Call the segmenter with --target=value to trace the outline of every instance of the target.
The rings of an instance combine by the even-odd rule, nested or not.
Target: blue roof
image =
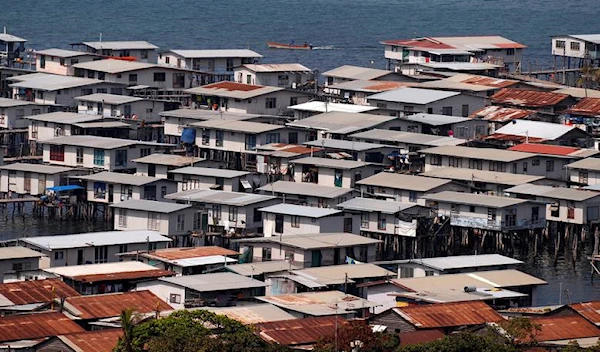
[[[55,192],[68,191],[72,190],[83,189],[83,187],[78,185],[67,185],[65,186],[58,186],[46,188],[46,190],[55,191]]]

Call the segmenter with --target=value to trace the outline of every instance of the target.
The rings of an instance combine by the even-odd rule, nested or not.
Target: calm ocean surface
[[[594,2],[579,0],[365,0],[358,1],[348,0],[240,0],[218,1],[179,0],[168,2],[160,0],[76,0],[19,2],[0,0],[0,27],[7,26],[9,33],[28,39],[30,48],[41,49],[53,47],[69,48],[68,44],[80,41],[96,41],[102,32],[103,40],[146,40],[166,49],[227,48],[250,48],[264,55],[263,62],[299,62],[321,72],[345,64],[385,68],[381,40],[408,38],[420,36],[465,35],[501,35],[527,45],[523,67],[551,67],[550,36],[556,34],[600,33],[600,24],[595,20],[600,11]],[[530,253],[518,257],[526,262],[522,269],[549,282],[538,290],[533,304],[558,304],[561,282],[563,290],[563,302],[600,299],[600,276],[591,284],[590,265],[585,259],[591,246],[580,245],[580,257],[574,261],[562,250],[555,265],[554,252],[546,249],[535,256]],[[39,220],[28,217],[11,218],[0,212],[0,240],[30,236],[108,230],[113,226],[101,221],[93,223],[75,223]],[[292,42],[306,42],[329,49],[306,51],[269,50],[265,41]]]

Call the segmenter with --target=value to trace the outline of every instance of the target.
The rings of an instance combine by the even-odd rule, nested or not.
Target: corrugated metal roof
[[[46,255],[28,248],[20,246],[14,246],[10,247],[0,247],[0,260],[8,260],[26,258],[34,258],[45,257]]]
[[[563,88],[554,90],[555,93],[567,94],[573,97],[581,99],[586,98],[600,98],[600,90],[588,89],[573,87],[565,87]]]
[[[197,128],[205,129],[212,129],[229,131],[250,133],[255,134],[267,132],[285,128],[285,125],[279,125],[266,123],[246,121],[220,120],[213,119],[204,121],[191,123],[190,125]]]
[[[463,269],[466,268],[477,268],[489,266],[503,266],[508,265],[512,266],[524,263],[523,262],[515,259],[498,254],[483,254],[479,255],[466,255],[456,256],[440,257],[416,259],[409,261],[439,270]]]
[[[106,104],[117,105],[126,104],[144,100],[143,98],[121,95],[99,93],[92,94],[83,96],[75,97],[75,100],[91,102],[101,102]]]
[[[579,39],[596,44],[600,44],[600,34],[576,34],[574,35],[568,35],[571,37]]]
[[[386,214],[394,214],[409,210],[419,206],[415,203],[406,203],[368,198],[357,197],[338,204],[337,207],[343,210],[349,210],[369,212],[380,212]]]
[[[555,187],[543,185],[522,184],[506,189],[505,192],[510,193],[529,195],[552,199],[562,199],[576,201],[585,201],[592,198],[600,197],[600,193],[592,191],[575,189],[573,188],[559,187]]]
[[[73,266],[54,267],[43,269],[45,271],[61,277],[70,278],[79,281],[90,282],[105,281],[156,277],[167,276],[175,274],[169,271],[161,270],[153,266],[137,261],[131,261],[117,262],[111,263],[89,264]]]
[[[315,292],[310,292],[256,297],[258,300],[278,306],[285,310],[294,311],[313,316],[344,315],[349,311],[353,311],[376,306],[377,304],[355,296],[338,291],[317,291]]]
[[[417,344],[435,341],[444,338],[445,334],[441,330],[435,329],[429,330],[418,330],[414,331],[402,332],[398,335],[400,339],[400,346],[402,347]]]
[[[123,329],[104,329],[102,330],[88,331],[58,336],[61,341],[65,342],[70,346],[75,346],[80,349],[79,352],[112,352],[115,345],[116,346],[119,339],[123,334]]]
[[[113,128],[121,128],[132,129],[133,127],[132,125],[124,122],[116,121],[98,121],[100,122],[96,122],[80,123],[74,124],[74,126],[79,127],[83,129],[92,129]]]
[[[581,155],[586,156],[593,155],[599,153],[598,151],[592,149],[586,150],[581,148],[573,147],[562,146],[542,144],[534,143],[522,143],[508,148],[508,150],[514,151],[527,152],[531,153],[548,155],[567,156],[571,156],[576,157]]]
[[[94,56],[94,55],[95,54],[78,51],[72,50],[68,50],[56,48],[52,48],[48,49],[40,50],[35,51],[36,55],[44,55],[63,58],[68,58],[87,55]]]
[[[256,238],[240,240],[238,242],[247,243],[278,243],[282,245],[296,248],[307,249],[305,250],[324,248],[340,248],[381,243],[382,241],[348,233],[315,233],[311,234],[291,235]]]
[[[503,321],[505,319],[486,303],[478,301],[467,302],[446,303],[395,308],[393,310],[410,323],[420,329],[437,328],[442,328],[477,325],[493,322]]]
[[[351,138],[360,139],[382,141],[408,145],[428,146],[432,147],[437,146],[452,146],[466,143],[466,140],[462,139],[444,136],[440,136],[417,133],[378,129],[372,129],[370,130],[350,135]]]
[[[112,84],[109,82],[88,78],[38,73],[19,76],[17,82],[10,84],[9,87],[22,88],[27,88],[48,91],[53,91],[97,84]],[[120,85],[122,84],[112,83],[116,85]]]
[[[37,105],[36,103],[28,101],[13,99],[6,98],[0,97],[0,107],[3,108],[31,105]]]
[[[453,180],[472,182],[481,182],[508,185],[516,185],[534,182],[546,178],[542,176],[535,176],[492,171],[471,169],[448,167],[441,167],[419,174],[422,176],[448,179]]]
[[[117,138],[103,137],[88,135],[78,135],[74,136],[63,136],[45,140],[41,143],[60,145],[68,145],[104,149],[114,149],[126,147],[132,145],[143,145],[161,147],[174,147],[175,145],[163,143],[159,143],[124,139]]]
[[[141,211],[164,213],[171,213],[193,207],[189,204],[180,204],[168,202],[153,201],[149,200],[137,199],[131,199],[113,204],[109,205],[114,208],[127,209]]]
[[[585,169],[589,170],[600,171],[600,158],[586,158],[566,165],[567,168],[576,169]]]
[[[339,103],[323,102],[319,101],[310,101],[305,103],[289,106],[288,109],[294,110],[316,112],[322,113],[331,112],[361,113],[379,109],[376,107],[370,106],[349,104]]]
[[[479,118],[490,121],[495,122],[506,122],[511,121],[517,119],[525,119],[530,117],[536,114],[536,112],[531,110],[527,110],[514,108],[507,108],[499,106],[489,106],[476,111],[469,117],[474,118]]]
[[[54,174],[66,172],[73,170],[73,168],[60,166],[39,164],[21,163],[14,163],[0,166],[0,170],[18,171],[38,173],[45,174]]]
[[[451,183],[451,181],[447,180],[410,175],[385,172],[381,172],[356,182],[357,184],[362,185],[385,187],[395,189],[400,189],[425,192],[434,190],[439,187]]]
[[[352,151],[364,151],[381,148],[388,148],[390,147],[381,144],[355,141],[326,138],[324,139],[316,140],[304,143],[306,145],[317,147],[329,148],[336,149]]]
[[[268,207],[260,208],[259,211],[277,214],[292,215],[304,217],[317,218],[325,217],[333,215],[337,215],[342,214],[342,211],[334,209],[314,207],[291,204],[276,204]]]
[[[187,165],[191,165],[196,162],[199,162],[203,160],[202,158],[185,156],[170,154],[152,154],[136,159],[132,159],[133,162],[171,166],[182,167]]]
[[[160,249],[147,253],[142,253],[141,256],[153,259],[160,260],[174,261],[184,259],[213,256],[233,256],[241,254],[232,250],[216,246],[202,246],[200,247],[170,248]],[[133,252],[128,254],[134,254]]]
[[[218,264],[226,265],[230,263],[236,263],[238,259],[233,259],[225,256],[217,255],[212,256],[205,256],[201,257],[173,260],[165,261],[176,266],[183,267],[183,268],[190,267]]]
[[[160,281],[186,288],[200,292],[208,292],[245,289],[250,288],[258,288],[267,286],[264,282],[230,272],[225,272],[221,273],[217,273],[194,275],[190,275],[168,278],[162,278]]]
[[[196,95],[213,96],[244,100],[284,90],[284,88],[280,87],[250,85],[246,84],[224,81],[203,86],[185,90],[185,92]]]
[[[62,313],[54,312],[47,312],[45,313],[38,313],[0,317],[0,342],[42,338],[72,333],[82,332],[85,330]]]
[[[25,118],[29,120],[47,122],[62,124],[71,124],[103,120],[103,117],[99,115],[91,115],[83,114],[68,112],[59,111],[57,112],[27,116]]]
[[[531,318],[532,323],[540,325],[540,330],[535,335],[536,342],[573,339],[591,337],[596,337],[600,336],[600,330],[595,326],[579,315],[567,315],[565,316],[558,316],[536,317]]]
[[[362,113],[358,114],[354,113],[340,112],[327,112],[329,113],[320,114],[292,122],[288,123],[286,125],[311,129],[322,130],[336,134],[349,134],[363,130],[371,129],[398,118],[394,116],[378,115]]]
[[[477,52],[487,49],[510,48],[519,49],[526,48],[526,46],[517,42],[508,39],[501,36],[456,36],[452,37],[428,37],[416,38],[408,40],[390,40],[382,42],[382,44],[408,47],[412,47],[420,49],[460,49]]]
[[[166,198],[175,200],[211,204],[222,204],[236,206],[242,206],[264,202],[276,199],[278,198],[272,196],[247,193],[222,191],[203,189],[194,189],[166,195]]]
[[[159,181],[167,181],[161,178],[138,175],[127,174],[107,171],[103,171],[98,173],[89,175],[81,176],[73,176],[71,177],[83,180],[98,182],[102,182],[140,186],[145,185]]]
[[[157,67],[163,69],[167,69],[170,67],[164,66],[159,66],[155,64],[134,61],[130,61],[113,59],[106,59],[102,60],[92,61],[76,64],[72,66],[77,69],[93,70],[91,71],[105,72],[110,74],[114,74],[145,69]]]
[[[417,86],[419,83],[407,82],[384,81],[370,80],[351,80],[353,81],[342,82],[330,85],[328,85],[328,89],[338,89],[344,91],[353,91],[371,93],[377,93],[390,90],[396,89],[401,87],[412,86]]]
[[[262,275],[266,273],[273,273],[283,271],[288,271],[302,268],[301,266],[295,265],[288,261],[280,260],[278,261],[270,261],[258,262],[242,264],[231,265],[226,267],[227,270],[234,272],[240,275],[247,276],[257,276]]]
[[[569,97],[569,95],[557,93],[522,89],[508,88],[504,88],[489,98],[495,103],[507,104],[516,106],[533,107],[544,107],[557,105]]]
[[[570,307],[576,311],[586,319],[597,326],[600,326],[600,301],[592,301],[590,302],[586,302],[571,304]]]
[[[314,281],[322,285],[334,285],[343,284],[346,278],[352,280],[359,279],[392,278],[398,275],[375,264],[364,263],[362,264],[350,264],[334,265],[301,269],[292,271],[292,275],[300,276]]]
[[[263,56],[251,50],[245,49],[216,49],[194,50],[186,50],[178,49],[169,51],[185,58],[262,58]]]
[[[119,316],[124,309],[133,309],[138,313],[143,314],[157,311],[174,310],[171,306],[148,290],[129,292],[83,296],[67,298],[63,307],[74,316],[80,319],[86,320],[93,319],[99,319]]]
[[[304,157],[291,161],[290,163],[302,165],[313,165],[319,167],[327,167],[337,169],[344,169],[349,170],[367,166],[371,165],[373,164],[362,161],[348,160],[331,159],[327,158],[311,157]]]
[[[501,66],[493,64],[478,62],[430,62],[428,63],[421,63],[417,64],[417,65],[435,69],[441,69],[455,71],[482,71],[495,70],[500,68]]]
[[[206,120],[216,119],[229,120],[249,120],[259,118],[265,116],[276,118],[275,116],[263,115],[240,113],[233,112],[227,111],[228,112],[199,109],[193,109],[187,108],[167,111],[159,113],[160,116],[166,117],[185,118],[189,119]]]
[[[135,50],[150,50],[157,49],[159,47],[146,41],[107,41],[91,42],[87,42],[82,42],[81,44],[88,46],[97,50],[107,49],[110,50],[122,50],[126,49]]]
[[[485,160],[505,162],[512,162],[534,157],[538,155],[535,154],[490,148],[479,148],[459,146],[445,146],[443,147],[437,147],[419,150],[420,153],[428,154],[452,156]]]
[[[275,183],[269,184],[256,189],[267,194],[271,192],[286,194],[306,196],[311,196],[323,198],[332,199],[343,196],[349,193],[353,192],[353,190],[348,188],[324,186],[310,183],[287,181],[276,181]]]
[[[457,204],[478,205],[493,208],[504,208],[528,202],[528,200],[490,195],[455,192],[451,191],[444,191],[442,192],[426,195],[422,198],[432,201]],[[528,183],[527,186],[531,186]],[[510,192],[507,189],[506,192]]]
[[[20,305],[51,302],[54,298],[63,297],[79,296],[78,292],[60,280],[58,279],[46,279],[42,280],[35,280],[19,282],[4,283],[0,284],[0,306]]]
[[[172,170],[168,171],[171,173],[180,174],[185,174],[201,176],[210,176],[226,178],[230,178],[241,177],[249,174],[249,172],[224,169],[220,169],[204,167],[185,167]]]
[[[393,102],[405,103],[423,105],[460,95],[461,92],[445,91],[407,87],[405,87],[383,92],[368,96],[366,100],[379,100]]]
[[[348,324],[345,319],[337,317],[312,317],[308,318],[280,321],[276,322],[262,323],[256,326],[259,332],[259,336],[269,342],[273,342],[285,346],[292,346],[313,344],[323,337],[333,336],[335,333],[335,329]]]
[[[600,98],[584,98],[567,110],[567,113],[573,115],[578,115],[595,117],[600,116]]]
[[[363,67],[348,65],[344,65],[322,73],[323,76],[328,77],[333,77],[345,79],[360,80],[371,80],[383,77],[390,74],[394,74],[394,72],[385,70]]]
[[[231,319],[237,320],[243,324],[248,325],[278,321],[296,319],[294,316],[286,312],[280,308],[269,304],[264,304],[258,303],[241,305],[238,302],[238,305],[234,307],[204,307],[196,309],[193,308],[188,310],[205,310],[213,312],[219,315],[224,315]]]
[[[510,135],[523,137],[536,138],[546,140],[555,140],[574,130],[579,131],[582,135],[587,133],[585,131],[574,126],[538,121],[524,120],[516,120],[512,123],[508,124],[496,130],[495,133],[498,134]]]
[[[168,270],[153,269],[153,270],[140,271],[122,272],[106,274],[101,274],[81,275],[71,277],[75,281],[79,281],[85,283],[112,282],[117,281],[134,281],[144,279],[149,279],[172,276],[176,275],[176,273]]]
[[[246,64],[242,66],[254,72],[305,72],[309,73],[313,71],[309,68],[299,63],[282,63],[278,64]]]
[[[71,248],[88,247],[137,243],[171,242],[170,238],[160,235],[158,231],[140,230],[134,230],[130,231],[118,231],[96,232],[77,234],[45,236],[41,236],[19,239],[30,245],[46,250],[50,250]]]
[[[437,126],[448,125],[468,121],[472,118],[454,116],[430,114],[419,113],[402,117],[401,120],[406,120],[432,126]]]
[[[0,41],[7,42],[27,42],[27,40],[7,33],[0,33]]]

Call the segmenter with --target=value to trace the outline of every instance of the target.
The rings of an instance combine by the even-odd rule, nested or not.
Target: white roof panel
[[[253,51],[246,49],[215,49],[193,50],[182,50],[179,49],[175,50],[171,50],[171,52],[176,54],[185,58],[260,58],[263,56]]]
[[[158,242],[171,242],[170,238],[160,235],[158,231],[140,230],[133,231],[111,231],[64,235],[44,236],[25,238],[18,240],[42,249],[49,250],[86,247],[104,246],[135,243]]]
[[[460,95],[460,92],[433,90],[407,87],[397,89],[375,94],[367,97],[368,100],[376,100],[423,105]]]
[[[316,101],[311,101],[305,103],[289,106],[288,109],[294,110],[316,112],[322,113],[331,112],[361,113],[370,111],[377,110],[377,107],[361,105],[339,103],[335,103]]]
[[[315,218],[319,218],[334,215],[338,215],[342,213],[342,211],[334,209],[314,207],[291,204],[278,204],[267,207],[261,208],[260,207],[259,211],[272,213],[276,214],[293,215],[305,217]]]
[[[146,41],[102,41],[100,42],[82,42],[82,44],[93,48],[97,50],[105,49],[114,50],[125,50],[129,49],[134,50],[138,49],[145,50],[153,50],[159,47]]]

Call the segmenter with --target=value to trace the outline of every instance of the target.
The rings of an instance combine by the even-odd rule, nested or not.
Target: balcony
[[[385,50],[384,55],[385,58],[388,59],[394,60],[403,61],[403,52],[401,51],[399,51]]]
[[[503,222],[499,216],[494,220],[490,220],[486,217],[475,217],[458,214],[451,214],[450,223],[453,226],[475,228],[496,231],[508,231],[528,229],[544,228],[546,224],[545,218],[539,219],[518,219],[513,222]]]

